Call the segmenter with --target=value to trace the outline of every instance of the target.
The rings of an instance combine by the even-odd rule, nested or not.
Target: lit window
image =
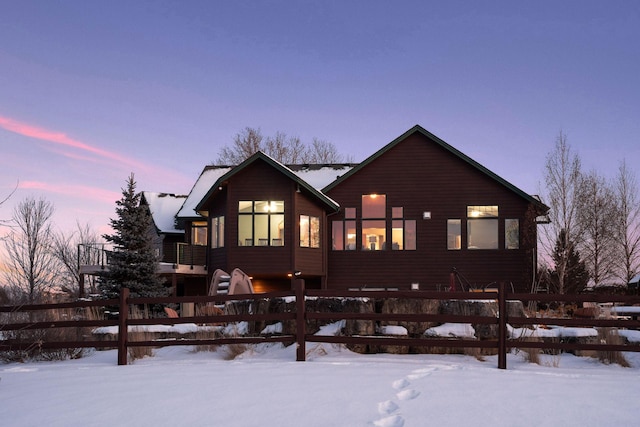
[[[239,210],[238,221],[238,245],[243,246],[284,246],[284,201],[240,201],[238,206]]]
[[[319,217],[315,217],[306,215],[300,215],[300,246],[303,247],[320,248],[320,222]]]
[[[448,219],[447,222],[447,249],[452,250],[461,250],[461,219]]]
[[[392,207],[392,239],[391,250],[416,250],[416,220],[406,220],[402,219],[404,215],[403,207]]]
[[[207,221],[194,221],[191,225],[191,243],[194,245],[207,245]]]
[[[386,216],[385,212],[386,208],[386,195],[371,194],[369,195],[362,195],[362,218],[385,218]]]
[[[356,220],[347,220],[345,221],[332,221],[332,249],[337,251],[348,250],[356,250]]]
[[[498,249],[498,206],[467,206],[467,213],[468,217],[467,224],[467,245],[468,249]]]

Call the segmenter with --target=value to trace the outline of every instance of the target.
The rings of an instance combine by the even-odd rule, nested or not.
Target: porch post
[[[306,361],[306,343],[305,339],[306,331],[305,298],[305,283],[303,279],[294,279],[296,302],[296,343],[297,347],[296,358],[297,361]]]
[[[507,326],[507,302],[506,287],[504,281],[500,281],[498,291],[498,365],[498,369],[507,369],[507,348],[506,344]]]
[[[127,329],[128,315],[128,306],[127,301],[129,297],[129,288],[121,288],[119,300],[119,312],[118,317],[119,321],[118,336],[118,365],[127,365],[127,349],[128,333]]]

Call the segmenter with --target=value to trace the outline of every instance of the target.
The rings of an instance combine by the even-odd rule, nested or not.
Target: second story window
[[[257,201],[239,201],[238,210],[238,242],[239,246],[284,246],[284,201],[271,201],[259,200]]]
[[[191,244],[196,245],[207,245],[207,221],[194,221],[191,225]]]

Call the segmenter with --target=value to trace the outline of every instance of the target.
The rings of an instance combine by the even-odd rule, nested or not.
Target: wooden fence
[[[534,348],[561,351],[589,350],[598,351],[625,351],[640,352],[640,343],[620,344],[567,342],[562,340],[554,342],[510,338],[507,325],[522,327],[545,325],[573,327],[640,329],[640,322],[635,315],[632,319],[604,318],[508,317],[507,300],[534,301],[559,304],[589,302],[627,305],[640,304],[640,296],[522,294],[510,293],[502,283],[496,292],[373,291],[369,290],[347,291],[305,289],[304,282],[297,279],[294,291],[287,291],[245,295],[188,297],[144,298],[130,298],[128,289],[123,289],[118,299],[67,303],[14,306],[0,306],[0,316],[8,320],[11,313],[35,313],[40,311],[75,310],[107,306],[118,307],[118,319],[104,320],[79,319],[59,320],[40,320],[37,315],[27,321],[0,323],[0,351],[24,350],[36,347],[44,349],[83,348],[118,348],[118,365],[127,365],[128,348],[149,347],[237,344],[250,344],[276,342],[297,345],[296,359],[303,362],[306,357],[306,342],[353,345],[464,348],[488,349],[498,354],[498,368],[507,369],[507,353],[513,348]],[[306,329],[306,320],[317,320],[325,322],[344,320],[364,320],[383,324],[390,321],[403,322],[465,323],[495,325],[497,330],[497,338],[480,340],[476,339],[423,338],[370,335],[362,336],[341,336],[310,334]],[[393,314],[388,313],[320,312],[308,310],[305,301],[310,298],[372,298],[376,300],[391,298],[446,300],[497,300],[498,316],[454,315],[419,313]],[[261,321],[272,322],[295,321],[295,334],[260,336],[219,337],[208,339],[184,339],[137,341],[129,340],[130,326],[227,323]],[[295,297],[295,310],[281,313],[205,315],[175,318],[157,318],[135,319],[130,317],[130,307],[148,304],[219,304],[235,300],[251,300]],[[60,328],[91,328],[117,325],[117,340],[97,340],[93,338],[74,341],[30,342],[8,338],[2,332]]]

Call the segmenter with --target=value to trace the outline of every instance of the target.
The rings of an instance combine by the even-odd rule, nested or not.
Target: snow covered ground
[[[469,356],[449,355],[359,355],[334,345],[308,343],[308,362],[295,362],[295,348],[275,344],[254,348],[233,360],[224,360],[227,353],[223,347],[214,352],[193,352],[189,347],[169,347],[156,350],[154,357],[142,359],[128,366],[116,366],[117,351],[95,351],[80,360],[0,365],[0,424],[4,426],[187,426],[377,426],[384,427],[415,426],[631,426],[640,424],[640,354],[626,353],[632,368],[602,364],[594,359],[570,356],[543,356],[543,365],[525,363],[521,353],[508,356],[508,370],[498,370],[496,357],[487,357],[483,362]]]

